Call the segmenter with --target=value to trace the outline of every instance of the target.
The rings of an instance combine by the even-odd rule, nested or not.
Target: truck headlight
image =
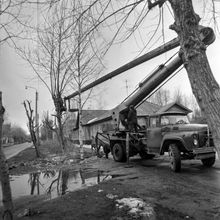
[[[198,140],[197,139],[193,139],[193,143],[196,147],[198,144]]]
[[[193,143],[196,147],[198,144],[198,135],[197,134],[193,134],[192,136],[193,140]]]

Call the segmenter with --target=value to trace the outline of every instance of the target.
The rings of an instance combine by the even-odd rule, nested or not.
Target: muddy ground
[[[108,159],[103,158],[98,158],[87,151],[87,158],[81,163],[74,153],[60,160],[54,160],[46,158],[37,161],[30,157],[27,162],[21,162],[21,158],[25,158],[25,153],[30,155],[31,148],[24,152],[13,159],[9,160],[10,174],[32,172],[35,170],[52,169],[63,167],[74,170],[78,169],[83,170],[98,170],[111,178],[98,184],[75,191],[67,193],[55,199],[47,200],[45,195],[37,196],[27,196],[15,200],[15,219],[35,220],[36,219],[46,220],[67,219],[71,220],[104,219],[108,220],[137,219],[179,220],[181,219],[216,220],[220,219],[220,164],[218,160],[213,168],[204,168],[199,161],[183,161],[182,173],[174,173],[170,171],[168,157],[158,157],[151,160],[141,160],[138,156],[131,159],[129,165],[125,163],[117,163],[113,161],[112,156]]]

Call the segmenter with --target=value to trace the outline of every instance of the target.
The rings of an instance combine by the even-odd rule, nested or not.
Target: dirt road
[[[30,198],[32,202],[29,202],[28,197],[15,203],[17,219],[31,220],[35,219],[48,220],[62,219],[67,220],[100,220],[131,220],[135,219],[142,220],[182,220],[186,219],[205,220],[220,220],[220,162],[218,159],[213,168],[204,168],[200,161],[182,161],[182,173],[174,173],[170,170],[168,157],[159,157],[152,160],[141,160],[139,157],[131,158],[129,166],[125,163],[115,163],[111,156],[109,159],[93,157],[85,159],[84,162],[79,164],[71,164],[68,168],[75,169],[79,169],[84,172],[88,172],[96,170],[102,171],[102,173],[111,177],[109,180],[90,187],[84,187],[80,190],[68,193],[55,199],[42,201],[39,197]],[[65,180],[59,185],[64,187]],[[28,216],[23,214],[28,210]],[[83,186],[87,180],[81,182]],[[134,205],[133,209],[128,205]],[[37,199],[34,204],[33,198]],[[67,187],[67,192],[70,188]]]
[[[110,159],[109,160],[103,159],[96,162],[93,166],[95,168],[101,168],[109,172],[120,184],[125,193],[125,196],[128,196],[126,192],[128,189],[131,195],[142,199],[153,207],[155,211],[155,219],[182,219],[215,220],[220,219],[220,163],[218,159],[213,168],[204,168],[200,161],[183,161],[181,173],[174,173],[170,171],[168,158],[160,157],[152,160],[142,160],[139,158],[131,159],[130,166],[121,163],[117,163]]]
[[[32,144],[27,142],[25,143],[19,144],[7,147],[4,148],[4,152],[6,157],[6,159],[8,159],[16,155],[20,152],[32,146]]]

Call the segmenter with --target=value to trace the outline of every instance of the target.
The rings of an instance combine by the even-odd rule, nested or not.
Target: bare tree
[[[170,93],[170,91],[166,89],[162,89],[162,88],[160,89],[153,94],[148,100],[151,102],[152,102],[161,106],[163,106],[169,103],[171,98]]]
[[[65,109],[62,97],[64,96],[64,92],[71,78],[70,72],[72,63],[75,58],[75,54],[72,48],[72,44],[71,37],[74,31],[74,27],[70,27],[69,20],[66,19],[72,11],[66,7],[65,0],[58,5],[47,11],[47,13],[41,16],[41,19],[44,19],[42,27],[38,27],[37,32],[37,44],[34,38],[31,43],[37,45],[37,49],[31,45],[27,48],[23,49],[19,49],[20,54],[24,59],[28,61],[34,71],[39,78],[44,84],[47,88],[51,95],[55,108],[55,116],[57,120],[57,137],[60,144],[62,150],[65,151],[65,145],[63,131],[62,121],[63,113]],[[74,6],[72,4],[72,9]]]
[[[13,40],[20,38],[22,38],[22,33],[26,24],[28,18],[25,15],[23,10],[23,6],[26,1],[27,0],[1,0],[0,3],[0,44],[5,43],[16,42]],[[21,26],[19,27],[21,28],[17,28],[17,25]]]
[[[65,150],[65,144],[63,130],[63,117],[65,109],[63,99],[66,90],[79,90],[83,85],[96,77],[101,72],[100,63],[101,63],[100,59],[101,43],[97,43],[98,33],[95,28],[92,32],[91,30],[94,26],[94,19],[89,11],[85,13],[83,4],[79,1],[73,1],[65,0],[52,5],[48,12],[40,19],[44,19],[42,27],[38,27],[37,32],[37,49],[32,46],[25,50],[20,49],[20,53],[26,61],[27,60],[37,75],[49,90],[54,103],[58,128],[57,127],[59,141],[62,149]],[[78,103],[79,111],[79,118],[81,118],[81,110],[85,101],[88,97],[88,95],[84,98],[79,95]],[[80,125],[80,140],[83,139],[82,129]],[[81,150],[82,148],[82,140],[81,142]]]
[[[33,109],[31,107],[31,102],[27,100],[28,101],[24,101],[23,103],[26,113],[28,120],[28,127],[31,137],[31,139],[35,148],[37,158],[38,157],[40,157],[40,153],[38,144],[37,143],[36,133],[38,128],[35,125],[34,127],[34,122]]]
[[[51,138],[52,140],[53,136],[53,133],[55,133],[57,138],[59,138],[59,131],[57,127],[56,122],[54,122],[51,118],[50,120],[49,114],[44,114],[42,122],[43,122],[43,127],[45,131],[46,129],[46,136],[47,138]],[[66,114],[62,121],[62,124],[61,125],[64,130],[65,128],[65,126],[68,119],[69,118]]]
[[[44,140],[48,140],[53,138],[53,131],[54,125],[53,120],[49,118],[49,113],[48,111],[44,113],[42,121],[41,134],[41,139]]]
[[[6,162],[6,160],[2,147],[2,133],[3,117],[5,110],[2,104],[2,92],[0,92],[0,175],[2,190],[2,200],[3,202],[4,210],[2,218],[4,220],[12,220],[13,218],[13,207],[12,196],[11,192],[9,175],[8,166]]]
[[[172,96],[173,101],[174,101],[181,104],[185,106],[190,106],[191,103],[190,102],[189,97],[182,92],[179,88],[176,88],[173,94],[173,98]]]
[[[96,33],[91,33],[90,30],[93,26],[93,18],[85,14],[82,16],[83,7],[79,0],[76,10],[77,14],[77,18],[75,27],[74,40],[75,44],[74,45],[76,53],[76,59],[71,69],[73,78],[74,79],[71,83],[73,90],[79,91],[77,102],[78,104],[79,132],[80,154],[81,159],[85,158],[84,157],[83,150],[83,141],[84,137],[82,123],[82,110],[85,104],[89,98],[91,94],[91,89],[89,94],[84,95],[80,92],[82,87],[89,82],[90,82],[99,76],[103,68],[102,61],[101,63],[100,57],[101,51],[102,53],[101,47],[97,47],[96,43],[97,37]]]
[[[23,143],[27,140],[27,136],[25,131],[24,130],[24,129],[17,125],[13,125],[11,128],[11,137],[12,137],[15,144],[18,144]]]

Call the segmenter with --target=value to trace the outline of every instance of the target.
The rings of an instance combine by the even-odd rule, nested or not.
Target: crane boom
[[[179,42],[178,38],[175,38],[165,44],[149,52],[130,62],[107,74],[82,88],[80,92],[84,92],[103,82],[108,80],[118,75],[147,61],[153,58],[179,46]],[[66,100],[73,98],[79,94],[78,90],[70,95],[64,98]]]
[[[105,81],[106,81],[116,76],[145,62],[168,51],[177,47],[180,43],[178,38],[174,38],[174,39],[155,49],[130,62],[107,74],[82,88],[81,89],[80,91],[81,93],[86,91]],[[215,40],[215,36],[214,32],[211,28],[207,27],[199,26],[201,40],[207,45],[210,45]],[[79,95],[79,91],[77,91],[66,97],[64,97],[64,100],[70,100],[70,99],[75,97],[75,96]]]

